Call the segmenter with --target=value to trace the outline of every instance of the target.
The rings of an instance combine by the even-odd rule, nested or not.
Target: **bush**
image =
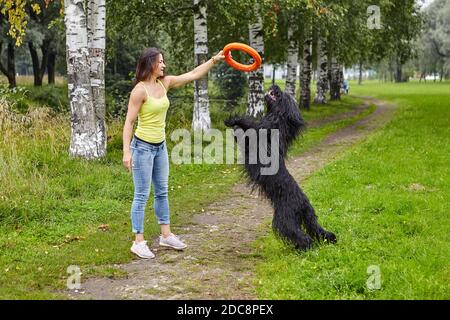
[[[226,108],[229,110],[233,110],[239,102],[239,100],[244,94],[247,81],[246,80],[246,75],[242,72],[234,69],[229,66],[225,63],[223,63],[217,66],[216,73],[214,77],[214,84],[218,87],[219,91],[219,97],[226,100]]]
[[[26,97],[31,103],[40,105],[41,106],[45,106],[50,108],[56,112],[68,112],[70,111],[68,98],[67,85],[62,86],[46,85],[48,86],[34,87],[27,87]]]
[[[106,111],[109,116],[112,117],[124,116],[126,114],[128,101],[132,88],[132,81],[114,78],[107,81],[106,92]]]
[[[0,97],[3,97],[5,99],[4,102],[10,104],[12,110],[18,112],[22,113],[26,113],[28,109],[28,105],[26,101],[26,95],[28,94],[28,90],[26,88],[22,87],[9,88],[7,84],[0,83]]]

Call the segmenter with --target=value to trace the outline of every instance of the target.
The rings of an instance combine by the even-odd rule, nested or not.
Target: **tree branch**
[[[450,55],[447,55],[443,53],[439,50],[439,47],[435,39],[431,38],[431,41],[437,54],[442,58],[449,58],[450,56]]]

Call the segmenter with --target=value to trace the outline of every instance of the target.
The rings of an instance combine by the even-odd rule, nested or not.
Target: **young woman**
[[[144,238],[144,213],[152,182],[154,187],[154,208],[161,231],[159,245],[182,250],[187,246],[170,231],[170,215],[168,199],[168,185],[169,165],[168,154],[165,139],[165,121],[170,102],[167,96],[167,91],[181,86],[204,77],[214,65],[225,58],[222,51],[206,62],[200,65],[191,71],[177,76],[170,75],[164,76],[165,65],[163,56],[157,48],[147,48],[142,53],[137,63],[135,86],[131,93],[123,133],[123,165],[133,174],[134,190],[134,198],[131,208],[131,218],[132,230],[135,235],[135,239],[130,250],[140,257],[145,259],[154,258],[154,254],[150,250]],[[138,119],[138,124],[133,136],[133,127],[136,119]]]

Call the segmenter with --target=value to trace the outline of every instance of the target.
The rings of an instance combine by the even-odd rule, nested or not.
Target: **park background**
[[[301,183],[316,209],[320,221],[338,234],[339,242],[336,246],[319,246],[308,252],[299,253],[281,242],[270,232],[270,219],[263,223],[266,233],[252,244],[252,255],[239,257],[256,263],[250,289],[260,299],[449,299],[449,194],[450,20],[450,1],[346,1],[287,0],[283,1],[81,1],[78,9],[89,18],[87,7],[106,8],[104,33],[96,52],[104,69],[99,93],[89,93],[90,122],[107,128],[103,141],[97,142],[106,149],[95,156],[78,155],[71,147],[74,114],[78,107],[68,85],[75,78],[66,76],[73,61],[66,50],[67,7],[77,1],[66,1],[66,15],[61,1],[37,1],[1,0],[0,6],[0,165],[0,299],[25,299],[66,298],[67,266],[78,265],[83,271],[83,278],[105,277],[122,280],[128,276],[118,265],[131,262],[129,212],[133,194],[131,179],[122,166],[122,129],[137,58],[144,47],[161,47],[170,75],[188,72],[232,41],[250,44],[264,57],[264,66],[256,72],[247,74],[231,69],[224,62],[214,67],[207,78],[169,93],[171,103],[167,123],[167,134],[178,128],[206,130],[210,127],[225,130],[223,122],[231,113],[254,114],[262,108],[261,95],[274,82],[297,97],[304,118],[309,122],[317,121],[292,148],[291,157],[299,156],[318,145],[334,132],[353,124],[376,111],[374,103],[360,109],[370,95],[396,106],[394,117],[362,142],[352,147]],[[214,202],[225,201],[233,185],[242,181],[238,166],[201,164],[197,165],[171,165],[170,200],[174,227],[188,225],[193,216]],[[367,287],[367,267],[380,266],[382,274],[380,289],[372,290]],[[158,229],[149,200],[146,225],[148,237],[157,236]],[[204,298],[195,283],[184,289]],[[340,90],[345,78],[350,84],[349,95]],[[247,63],[245,55],[233,52],[235,59]],[[206,88],[206,100],[194,93]]]

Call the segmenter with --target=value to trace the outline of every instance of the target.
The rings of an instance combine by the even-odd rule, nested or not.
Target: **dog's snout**
[[[267,94],[272,100],[276,100],[277,96],[276,94],[273,90],[269,90]]]

